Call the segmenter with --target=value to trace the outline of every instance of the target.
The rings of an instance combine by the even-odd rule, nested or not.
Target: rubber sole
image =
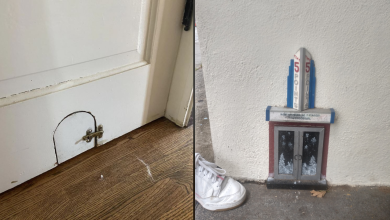
[[[218,212],[222,211],[226,211],[234,209],[242,205],[246,200],[247,196],[247,192],[245,190],[245,193],[241,202],[237,205],[236,206],[223,209],[214,209],[216,210],[209,209],[203,206],[203,204],[195,198],[196,202],[197,200],[201,206],[207,210],[212,211]]]

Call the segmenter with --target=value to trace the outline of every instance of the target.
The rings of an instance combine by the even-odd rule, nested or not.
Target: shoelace
[[[196,169],[199,168],[199,172],[203,172],[205,174],[203,175],[208,175],[208,178],[213,180],[211,181],[214,182],[218,180],[217,178],[224,180],[220,175],[224,175],[226,172],[224,169],[220,168],[218,168],[216,164],[207,161],[202,157],[199,155],[201,154],[196,154],[195,161],[195,167]],[[221,180],[220,183],[222,182]]]

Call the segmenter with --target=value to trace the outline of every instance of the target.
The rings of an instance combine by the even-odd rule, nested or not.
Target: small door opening
[[[54,146],[57,160],[57,164],[62,163],[96,146],[96,138],[92,141],[88,142],[82,139],[85,135],[88,130],[96,131],[96,123],[95,116],[89,112],[85,111],[78,111],[70,114],[65,117],[59,123],[54,132],[53,137]]]
[[[274,155],[275,179],[307,180],[320,180],[321,174],[322,159],[324,135],[324,128],[294,127],[282,127],[276,126],[274,129]]]

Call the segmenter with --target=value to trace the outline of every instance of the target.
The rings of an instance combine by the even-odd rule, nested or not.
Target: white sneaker
[[[222,176],[227,172],[223,169],[219,168],[213,163],[206,161],[199,153],[195,153],[195,198],[205,209],[213,211],[222,211],[232,209],[237,207],[241,205],[245,200],[246,194],[246,190],[240,183],[233,179],[228,177]]]

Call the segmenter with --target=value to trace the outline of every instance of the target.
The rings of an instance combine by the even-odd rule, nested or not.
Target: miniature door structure
[[[315,180],[319,181],[320,179],[322,160],[324,133],[324,128],[285,127],[281,127],[277,126],[274,130],[274,164],[274,177],[277,179],[311,180]]]
[[[287,79],[287,105],[284,107],[278,107],[268,106],[266,109],[266,119],[269,123],[269,177],[267,181],[267,188],[311,189],[323,189],[327,187],[326,182],[326,170],[329,139],[330,124],[333,124],[335,120],[335,112],[333,108],[315,108],[316,79],[315,74],[315,64],[310,53],[304,48],[300,48],[295,54],[293,59],[291,59]]]

